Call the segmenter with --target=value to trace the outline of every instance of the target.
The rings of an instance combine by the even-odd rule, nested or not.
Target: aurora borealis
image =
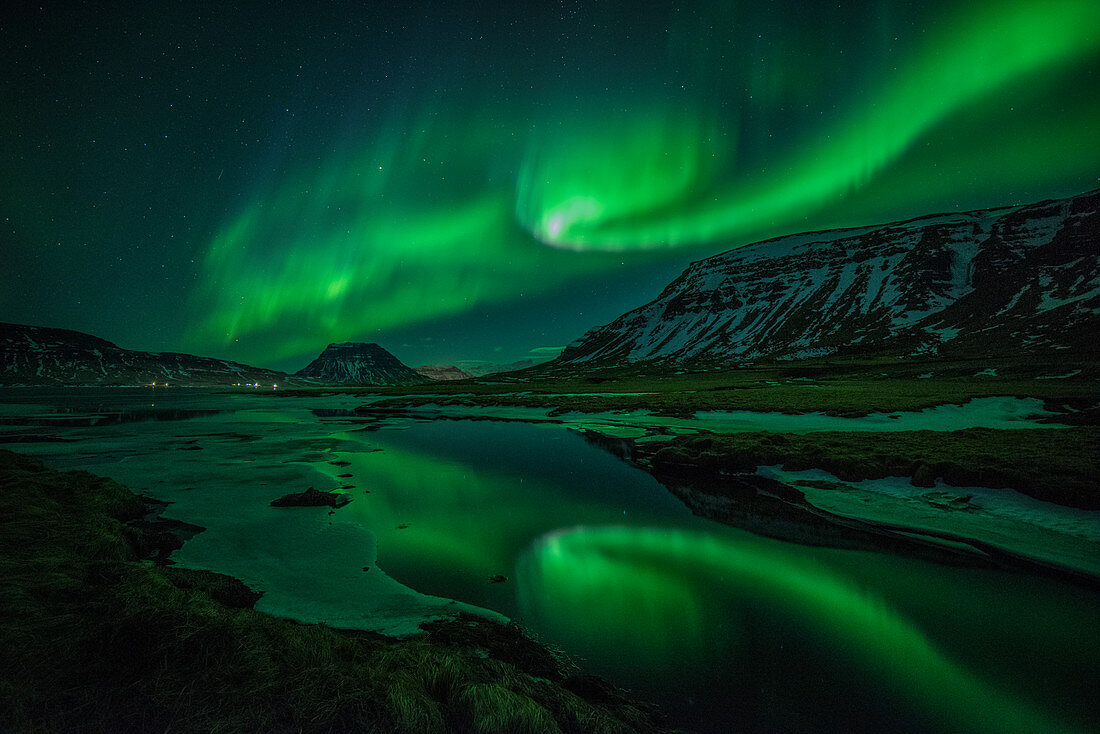
[[[568,341],[646,300],[690,261],[770,236],[1071,195],[1096,187],[1100,168],[1100,5],[1089,0],[906,3],[877,0],[826,8],[795,3],[676,2],[642,12],[630,3],[464,4],[239,4],[230,10],[188,3],[154,11],[140,3],[7,8],[0,12],[3,167],[0,171],[5,260],[0,319],[85,330],[133,348],[188,351],[269,366],[298,368],[331,340],[378,341],[411,364],[481,358],[509,360]]]

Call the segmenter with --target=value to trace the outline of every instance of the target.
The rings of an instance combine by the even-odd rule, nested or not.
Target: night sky
[[[1100,187],[1100,2],[1085,0],[930,2],[477,2],[87,3],[4,3],[0,18],[0,320],[89,331],[131,349],[185,351],[285,369],[299,369],[330,341],[378,341],[408,364],[517,359],[553,350],[651,298],[691,261],[770,236],[1066,196]]]

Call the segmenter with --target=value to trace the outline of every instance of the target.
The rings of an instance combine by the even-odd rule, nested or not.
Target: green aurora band
[[[859,225],[917,202],[980,190],[992,195],[1014,181],[1042,182],[1070,176],[1091,180],[1098,162],[1095,134],[1100,102],[1086,89],[1059,114],[1042,94],[1053,77],[1096,62],[1100,51],[1100,4],[1092,0],[1029,0],[1007,4],[986,2],[944,17],[894,70],[877,73],[877,90],[847,98],[848,106],[821,116],[817,125],[780,141],[748,170],[738,169],[749,151],[737,148],[745,121],[734,108],[748,100],[675,97],[655,79],[598,98],[582,83],[574,94],[545,95],[560,104],[484,99],[460,85],[436,87],[429,102],[395,104],[380,129],[359,128],[317,160],[292,162],[221,229],[209,245],[192,301],[195,318],[188,341],[196,348],[274,360],[315,352],[318,344],[400,329],[580,284],[615,267],[645,263],[642,251],[687,247],[713,249],[820,226]],[[923,141],[937,138],[947,167],[967,174],[937,181],[913,172]],[[997,131],[1010,99],[1036,100],[1035,110],[1007,124],[1008,146]],[[774,63],[796,78],[801,64],[789,54]],[[962,133],[958,141],[943,134],[955,124]],[[699,75],[714,75],[704,61]]]
[[[697,149],[708,138],[701,126],[646,120],[642,131],[613,125],[591,137],[572,134],[525,160],[518,190],[517,214],[525,226],[543,242],[557,247],[615,249],[674,246],[736,237],[758,232],[775,220],[791,220],[865,186],[935,126],[970,103],[1041,70],[1078,59],[1100,48],[1100,4],[1089,0],[1039,1],[986,5],[980,12],[968,11],[949,21],[916,59],[832,129],[823,129],[817,139],[774,170],[738,183],[731,189],[711,189],[699,161],[718,156],[718,151]]]
[[[808,630],[830,655],[853,667],[865,687],[880,688],[940,730],[979,732],[1056,732],[1084,730],[1050,716],[978,677],[947,657],[917,628],[873,595],[824,567],[799,558],[755,537],[733,538],[680,530],[621,527],[584,527],[552,533],[537,541],[519,563],[520,603],[526,618],[558,639],[569,639],[612,659],[628,654],[660,669],[689,658],[695,664],[717,656],[737,655],[737,609],[762,608],[758,619],[785,619]]]
[[[322,334],[332,342],[469,310],[479,304],[506,301],[524,293],[544,291],[575,277],[607,267],[607,256],[581,260],[542,248],[523,245],[524,238],[512,220],[512,197],[500,186],[472,191],[461,176],[450,177],[450,168],[468,172],[476,165],[467,158],[472,151],[489,156],[492,152],[491,141],[464,136],[462,145],[452,144],[445,136],[385,139],[357,155],[335,155],[323,169],[285,179],[263,200],[248,208],[213,240],[205,259],[207,277],[193,293],[196,308],[209,314],[190,338],[198,344],[242,342],[243,351],[275,359],[316,351]]]

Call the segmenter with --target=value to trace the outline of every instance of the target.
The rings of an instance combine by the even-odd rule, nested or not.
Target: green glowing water
[[[526,612],[560,638],[572,638],[612,659],[624,649],[649,668],[662,668],[668,660],[688,660],[715,672],[757,665],[743,655],[743,640],[763,618],[794,630],[786,633],[807,635],[845,668],[844,683],[890,698],[943,729],[994,732],[1074,731],[1076,726],[1023,700],[967,669],[876,592],[806,557],[755,538],[665,529],[608,527],[555,532],[534,545],[523,564],[521,595]],[[771,650],[770,655],[799,654],[797,641],[786,650]],[[1088,616],[1077,619],[1087,635]]]
[[[1096,599],[1043,582],[993,572],[950,568],[878,554],[799,547],[694,518],[649,478],[554,427],[446,421],[372,434],[370,442],[385,449],[354,461],[355,473],[375,488],[369,501],[350,506],[366,521],[380,526],[378,565],[396,579],[423,591],[490,607],[515,617],[611,678],[636,685],[702,728],[736,725],[775,729],[841,730],[860,720],[901,731],[1078,731],[1090,716],[1082,682],[1095,670],[1100,638],[1094,624]],[[506,584],[486,583],[496,573],[510,577]]]

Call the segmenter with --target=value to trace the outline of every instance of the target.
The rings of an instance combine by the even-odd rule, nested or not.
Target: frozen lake
[[[584,667],[657,700],[686,726],[707,730],[1049,731],[1090,729],[1100,722],[1092,685],[1100,676],[1100,600],[1094,592],[1043,578],[878,552],[807,546],[768,538],[698,517],[651,476],[589,443],[571,428],[594,428],[621,435],[698,430],[845,430],[845,425],[877,430],[943,426],[1025,427],[1039,408],[1031,403],[990,399],[975,405],[864,419],[709,413],[694,421],[628,414],[546,416],[545,411],[442,411],[425,410],[385,417],[354,416],[361,397],[280,398],[185,391],[116,390],[10,391],[0,394],[0,434],[5,448],[41,456],[57,468],[84,468],[171,503],[164,516],[207,527],[173,556],[181,564],[231,574],[266,592],[257,609],[304,620],[404,635],[425,618],[461,610],[514,619],[583,662]],[[1079,567],[1096,558],[1097,514],[1066,510],[987,489],[990,515],[968,515],[957,530],[1028,548],[1034,536]],[[848,516],[904,517],[908,490],[888,483],[810,499]],[[344,508],[271,508],[270,500],[311,487],[347,492],[354,500]],[[789,482],[816,478],[772,473]]]

